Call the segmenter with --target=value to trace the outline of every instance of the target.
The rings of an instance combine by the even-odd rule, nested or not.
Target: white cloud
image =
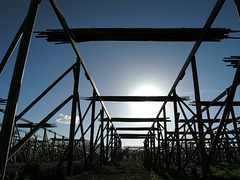
[[[56,119],[57,122],[63,124],[70,124],[71,118],[71,116],[65,115],[61,113],[58,115],[60,118]],[[76,116],[76,124],[80,123],[79,122],[79,118],[80,117]]]

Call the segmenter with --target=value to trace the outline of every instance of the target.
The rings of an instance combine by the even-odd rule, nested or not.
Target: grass
[[[240,180],[240,166],[237,164],[230,166],[230,165],[226,163],[223,163],[209,168],[211,168],[211,173],[212,173],[209,179],[218,180]],[[167,171],[171,176],[174,179],[184,180],[187,179],[201,180],[203,179],[202,174],[201,167],[194,164],[190,164],[183,172],[178,172],[176,169],[178,168],[172,168],[172,169]]]
[[[213,177],[216,179],[224,179],[228,180],[233,179],[240,179],[240,167],[236,165],[232,166],[227,165],[229,164],[221,163],[214,167],[211,167],[211,170],[213,174]]]
[[[62,167],[58,168],[56,163],[26,163],[12,163],[14,164],[9,163],[7,169],[5,179],[23,180],[21,179],[28,180],[50,180],[54,179],[65,180],[65,175],[64,168]]]
[[[74,162],[73,167],[73,175],[71,178],[66,176],[66,164],[59,168],[57,167],[57,163],[32,163],[28,164],[22,163],[14,163],[16,164],[9,163],[6,174],[6,180],[19,180],[23,179],[28,180],[52,180],[56,179],[61,180],[69,179],[74,180],[80,179],[91,180],[130,180],[150,180],[173,179],[182,180],[189,179],[202,179],[201,172],[201,168],[195,165],[191,165],[186,168],[184,172],[179,172],[173,166],[171,170],[163,169],[156,169],[147,171],[143,166],[141,162],[126,162],[110,163],[101,167],[96,165],[92,171],[86,171],[83,167],[82,162]],[[228,180],[235,180],[240,179],[240,166],[236,165],[230,166],[227,164],[222,163],[215,166],[211,167],[212,175],[211,179]]]

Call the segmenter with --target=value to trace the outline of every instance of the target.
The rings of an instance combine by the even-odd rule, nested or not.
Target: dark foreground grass
[[[39,163],[21,164],[23,163],[8,164],[7,172],[6,175],[6,179],[23,180],[21,179],[28,180],[65,180],[69,179],[98,180],[146,180],[148,179],[159,180],[158,176],[152,171],[147,171],[140,162],[126,162],[110,163],[106,165],[102,166],[95,166],[91,171],[82,169],[84,168],[81,162],[75,162],[73,165],[73,174],[71,178],[66,176],[66,163],[60,168],[57,167],[57,163]]]
[[[73,176],[72,179],[80,179],[93,180],[91,179],[98,180],[145,180],[150,179],[159,180],[158,176],[152,172],[147,171],[140,162],[119,162],[117,163],[110,163],[101,167],[98,169],[94,169],[91,171],[87,171],[82,174]]]
[[[143,166],[141,162],[126,162],[110,163],[106,165],[102,166],[95,166],[93,170],[89,171],[83,168],[83,164],[80,162],[74,162],[73,167],[73,174],[71,178],[66,176],[66,163],[61,167],[57,167],[57,163],[31,163],[27,164],[21,163],[9,163],[6,174],[6,180],[71,180],[75,180],[79,179],[88,180],[165,180],[180,180],[203,179],[201,175],[201,168],[193,165],[189,167],[184,172],[180,172],[173,168],[170,170],[163,169],[146,170]],[[230,166],[227,164],[220,164],[214,167],[211,167],[212,175],[209,179],[224,180],[240,180],[240,167],[236,165],[234,166]]]
[[[60,180],[65,180],[65,175],[64,168],[62,167],[57,167],[57,164],[55,163],[40,163],[42,164],[36,163],[13,163],[9,163],[7,169],[5,179],[8,180],[53,180],[57,179]]]
[[[240,166],[236,164],[231,166],[229,164],[225,164],[224,163],[214,166],[210,167],[211,171],[211,175],[206,179],[213,180],[240,180]],[[183,171],[179,172],[178,173],[177,168],[173,168],[170,170],[165,170],[165,174],[168,173],[173,179],[182,180],[188,179],[191,180],[191,179],[195,180],[203,180],[202,174],[200,166],[195,166],[197,165],[192,164]]]

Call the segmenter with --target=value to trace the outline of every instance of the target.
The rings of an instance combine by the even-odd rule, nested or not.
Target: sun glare
[[[138,89],[137,87],[134,93],[135,96],[160,96],[161,93],[160,90],[156,87],[152,85],[143,85],[145,86],[140,86]]]
[[[148,118],[152,118],[156,117],[161,105],[161,103],[159,102],[133,102],[131,105],[131,110],[132,116],[137,117]],[[135,96],[161,96],[160,88],[159,90],[157,87],[150,85],[143,85],[145,86],[141,86],[135,90],[134,95]]]

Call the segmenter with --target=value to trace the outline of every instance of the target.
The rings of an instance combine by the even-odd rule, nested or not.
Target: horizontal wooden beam
[[[103,101],[111,101],[118,102],[116,101],[123,102],[147,102],[145,101],[162,102],[160,101],[164,102],[167,98],[167,96],[100,96],[95,98],[96,101],[102,100]],[[189,100],[189,97],[180,97],[180,100],[185,101]],[[94,98],[90,97],[83,97],[80,99],[87,100],[91,100]],[[174,100],[173,96],[171,96],[168,100],[168,101],[172,101]]]
[[[189,131],[187,132],[186,132],[180,131],[182,132],[177,132],[181,135],[192,135],[193,133]],[[235,132],[231,131],[227,131],[229,132],[221,132],[221,134],[232,134]],[[168,131],[167,134],[169,135],[173,135],[176,133],[173,131]],[[199,132],[194,132],[195,135],[199,135]],[[207,134],[210,134],[209,131],[204,132]]]
[[[212,122],[217,123],[221,122],[220,121],[220,119],[202,119],[202,122],[205,123],[211,122],[212,124]],[[199,121],[196,119],[188,119],[187,122],[193,122],[197,123]],[[177,122],[184,123],[185,123],[186,120],[185,119],[181,119]],[[224,121],[228,122],[232,122],[232,119],[227,119]]]
[[[211,101],[202,101],[200,102],[201,106],[225,106],[226,102],[225,101],[221,101],[215,102],[214,103]],[[232,104],[232,106],[240,106],[240,101],[234,101]],[[193,103],[189,104],[195,106],[196,105],[195,102],[191,102]]]
[[[18,123],[17,126],[19,128],[33,128],[37,126],[39,124],[33,123],[35,124],[26,124],[20,123],[22,124]],[[52,124],[46,123],[46,124],[41,127],[44,128],[52,128],[57,127],[56,124]]]
[[[69,29],[73,35],[75,43],[76,42],[99,41],[188,41],[186,42],[193,41],[197,41],[199,38],[204,28],[72,28],[74,29]],[[52,29],[45,31],[38,31],[34,33],[38,33],[37,38],[46,38],[48,42],[65,43],[70,43],[69,39],[67,35],[63,29]],[[230,38],[228,34],[236,31],[231,31],[230,29],[222,28],[210,28],[206,33],[202,41],[210,41],[217,42],[225,38]]]
[[[150,127],[116,127],[116,130],[119,131],[148,131],[152,128]],[[154,130],[157,130],[157,128],[154,128]]]
[[[150,135],[147,134],[119,134],[120,138],[123,139],[144,139],[148,136]]]
[[[152,122],[156,121],[156,118],[111,118],[111,121],[114,122]],[[163,118],[158,118],[159,123],[160,122],[166,122],[164,121],[169,122],[170,122],[170,120]],[[109,118],[105,118],[102,120],[106,121],[109,121]]]
[[[121,139],[145,139],[147,137],[145,136],[120,136]]]

